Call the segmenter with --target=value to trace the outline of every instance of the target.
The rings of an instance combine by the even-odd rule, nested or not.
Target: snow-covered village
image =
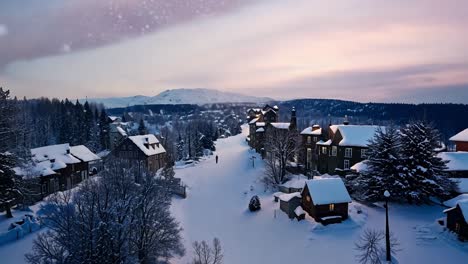
[[[468,66],[467,47],[468,2],[427,0],[380,2],[368,0],[332,1],[230,0],[224,1],[94,0],[44,1],[0,1],[0,264],[136,263],[147,264],[258,264],[309,263],[332,264],[468,264]]]

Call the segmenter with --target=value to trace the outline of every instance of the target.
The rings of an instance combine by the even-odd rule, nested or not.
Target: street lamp
[[[385,206],[386,210],[386,259],[387,261],[391,261],[391,256],[390,239],[389,225],[388,214],[388,200],[390,196],[390,192],[387,190],[385,190],[384,194],[386,202]]]
[[[256,157],[252,155],[251,159],[252,161],[252,165],[254,169],[255,167],[255,161]]]

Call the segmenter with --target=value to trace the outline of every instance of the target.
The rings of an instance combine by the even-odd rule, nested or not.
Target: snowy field
[[[225,264],[288,263],[318,263],[322,264],[333,263],[356,263],[355,258],[354,243],[365,228],[384,229],[385,213],[384,209],[379,207],[368,207],[354,203],[350,205],[350,219],[342,223],[324,227],[310,219],[303,221],[289,220],[285,214],[279,210],[279,204],[273,201],[272,192],[266,192],[258,180],[263,174],[263,167],[260,157],[249,151],[244,134],[217,141],[219,164],[215,164],[214,157],[201,161],[198,165],[176,169],[176,176],[181,177],[188,186],[188,199],[174,199],[172,210],[184,229],[183,236],[188,255],[181,259],[174,260],[174,264],[188,264],[191,258],[191,244],[196,240],[211,240],[215,237],[219,237],[225,251]],[[396,256],[400,264],[413,263],[439,263],[468,264],[468,243],[461,243],[435,223],[443,215],[441,206],[410,206],[390,205],[390,227],[400,240],[402,251]],[[17,241],[0,246],[1,264],[25,263],[24,254],[30,251],[37,231]],[[259,195],[262,203],[262,210],[256,213],[247,212],[248,201],[255,194]],[[252,154],[257,157],[253,169],[251,160]],[[356,207],[363,209],[363,214],[355,214]]]
[[[350,219],[340,224],[330,225],[325,227],[309,219],[299,222],[287,218],[286,214],[279,210],[279,204],[273,201],[272,192],[266,192],[258,179],[262,177],[263,171],[260,157],[256,156],[256,168],[252,168],[251,155],[257,155],[250,151],[244,139],[248,130],[244,127],[244,134],[217,141],[217,150],[220,163],[216,164],[214,158],[203,161],[194,167],[176,170],[176,176],[181,178],[189,187],[187,200],[178,199],[174,201],[172,210],[184,228],[183,234],[188,256],[174,262],[184,264],[189,263],[191,252],[191,243],[196,240],[212,240],[214,236],[219,238],[225,249],[225,264],[286,263],[356,263],[354,243],[365,228],[384,229],[385,211],[380,207],[367,207],[353,203],[350,207]],[[410,206],[390,205],[390,227],[400,240],[402,251],[396,256],[400,264],[409,263],[441,263],[464,264],[468,263],[468,243],[461,243],[435,223],[437,219],[443,217],[442,206]],[[247,212],[248,201],[255,193],[261,197],[262,210],[256,213]],[[354,211],[357,205],[365,212],[358,216]]]

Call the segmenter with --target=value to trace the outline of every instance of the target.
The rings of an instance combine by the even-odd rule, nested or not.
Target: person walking
[[[218,156],[217,154],[215,158],[216,160],[216,164],[218,164]]]

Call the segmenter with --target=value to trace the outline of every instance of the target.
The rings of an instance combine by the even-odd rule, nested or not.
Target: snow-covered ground
[[[244,134],[217,141],[217,153],[220,163],[216,164],[214,158],[208,159],[193,167],[176,170],[176,175],[181,178],[189,187],[187,200],[178,199],[174,201],[172,210],[184,228],[183,235],[187,249],[187,256],[174,262],[184,264],[190,260],[191,244],[196,240],[212,240],[214,236],[220,239],[224,247],[226,264],[251,263],[329,263],[356,263],[354,244],[364,228],[384,229],[385,211],[380,207],[369,207],[353,203],[349,208],[354,211],[357,205],[365,212],[360,215],[350,211],[351,219],[341,224],[330,225],[325,227],[308,219],[304,221],[289,220],[273,200],[272,192],[266,192],[258,180],[264,174],[261,158],[250,151],[245,141],[246,128]],[[400,241],[402,250],[397,256],[399,263],[468,263],[468,243],[461,243],[437,225],[436,220],[444,216],[440,206],[412,206],[390,205],[390,227]],[[262,203],[262,210],[256,213],[247,212],[248,201],[255,194],[259,195]],[[251,156],[256,155],[255,168],[252,168]]]
[[[225,264],[290,263],[340,263],[344,264],[355,263],[354,243],[365,228],[383,229],[385,218],[384,208],[378,207],[369,207],[353,203],[350,207],[350,219],[340,224],[330,225],[325,227],[309,219],[299,222],[287,218],[285,214],[278,209],[279,205],[273,201],[272,192],[265,190],[258,180],[263,174],[263,165],[260,157],[249,151],[244,134],[217,141],[219,164],[216,164],[213,157],[202,161],[194,166],[176,169],[176,176],[181,178],[189,186],[187,199],[174,199],[172,210],[184,229],[183,234],[184,242],[187,248],[187,255],[181,259],[174,260],[175,264],[187,264],[191,258],[191,244],[196,240],[212,240],[215,236],[220,239],[225,251]],[[400,241],[402,250],[397,256],[399,263],[422,263],[427,264],[446,263],[457,264],[468,263],[468,243],[461,243],[435,223],[443,215],[441,206],[412,206],[390,205],[390,227]],[[37,232],[14,242],[0,246],[1,264],[25,263],[23,255],[30,251]],[[247,212],[248,201],[255,194],[259,195],[263,209],[256,213]],[[253,169],[251,158],[254,154],[257,158]],[[358,206],[363,210],[362,214],[355,213]]]

